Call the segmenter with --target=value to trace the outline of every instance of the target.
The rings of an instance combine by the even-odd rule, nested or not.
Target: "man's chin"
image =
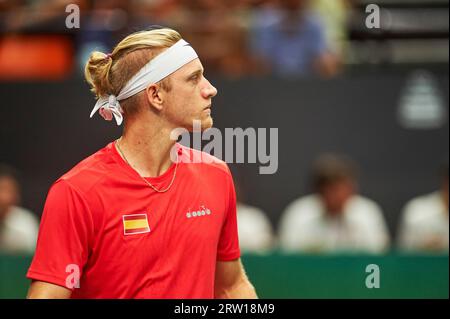
[[[184,125],[184,128],[190,132],[198,131],[199,130],[203,132],[204,131],[208,129],[212,128],[213,124],[213,120],[211,116],[209,116],[206,118],[193,120],[193,122],[189,124]]]
[[[211,116],[209,116],[209,118],[203,121],[202,122],[201,130],[204,131],[208,129],[212,128],[213,124],[213,120]]]

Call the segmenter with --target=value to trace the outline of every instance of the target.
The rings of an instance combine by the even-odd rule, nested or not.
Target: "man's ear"
[[[146,88],[146,96],[148,103],[149,101],[150,106],[154,107],[156,110],[161,111],[163,107],[163,90],[156,84],[152,84]]]

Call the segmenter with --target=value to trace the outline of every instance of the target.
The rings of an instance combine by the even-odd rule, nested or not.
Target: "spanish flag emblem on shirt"
[[[123,217],[124,235],[128,235],[145,233],[150,232],[150,228],[148,223],[147,214],[143,213],[145,214],[141,214],[123,215]]]

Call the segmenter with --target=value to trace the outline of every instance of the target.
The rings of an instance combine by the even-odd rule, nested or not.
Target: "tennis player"
[[[121,41],[110,54],[93,52],[86,65],[85,75],[98,99],[90,117],[98,111],[103,118],[124,124],[123,135],[78,164],[54,183],[49,191],[44,208],[35,255],[26,277],[32,280],[28,298],[257,298],[256,294],[241,265],[237,231],[235,191],[231,174],[226,164],[210,155],[179,145],[170,135],[178,127],[192,130],[193,120],[200,121],[203,130],[212,127],[211,102],[218,90],[204,77],[202,65],[195,51],[176,31],[165,27],[131,34]],[[188,160],[194,152],[209,160],[194,164]]]

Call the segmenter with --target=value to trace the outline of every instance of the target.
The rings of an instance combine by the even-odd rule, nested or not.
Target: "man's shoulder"
[[[183,151],[183,155],[181,161],[184,163],[202,170],[202,171],[206,170],[219,171],[227,175],[231,176],[230,170],[226,162],[206,152],[191,148],[180,144],[180,146]]]
[[[33,226],[38,225],[37,217],[29,210],[19,206],[13,206],[7,216],[6,220],[6,224],[10,226],[15,227],[23,228],[29,225]]]
[[[321,201],[318,195],[313,193],[314,194],[310,194],[302,196],[294,200],[290,205],[300,207],[320,204]]]
[[[404,209],[404,216],[412,221],[421,221],[425,219],[432,218],[440,213],[440,208],[442,205],[439,192],[435,192],[427,194],[418,196],[408,201]]]
[[[356,194],[357,195],[353,195],[349,202],[349,206],[354,209],[357,210],[366,211],[371,210],[369,211],[381,212],[381,208],[379,204],[375,201],[374,200],[369,198],[362,195]]]
[[[252,219],[257,219],[261,217],[265,218],[266,216],[265,212],[260,208],[243,203],[239,202],[237,205],[238,217]]]
[[[429,194],[420,195],[409,200],[406,205],[414,206],[418,206],[429,205],[435,203],[435,202],[440,200],[439,197],[439,192],[435,191],[437,192],[427,193]]]
[[[378,219],[383,217],[383,211],[380,205],[375,201],[367,197],[357,194],[351,198],[346,206],[346,213],[353,217],[357,218],[366,219],[370,218],[371,219]]]
[[[111,171],[111,165],[115,163],[110,153],[111,149],[111,145],[109,144],[81,161],[59,178],[55,183],[63,181],[77,190],[84,193],[87,192],[95,186],[99,181],[108,176]]]
[[[285,211],[286,214],[299,216],[304,217],[306,216],[311,217],[319,217],[323,211],[323,206],[319,197],[317,194],[309,194],[296,199],[288,205]]]

